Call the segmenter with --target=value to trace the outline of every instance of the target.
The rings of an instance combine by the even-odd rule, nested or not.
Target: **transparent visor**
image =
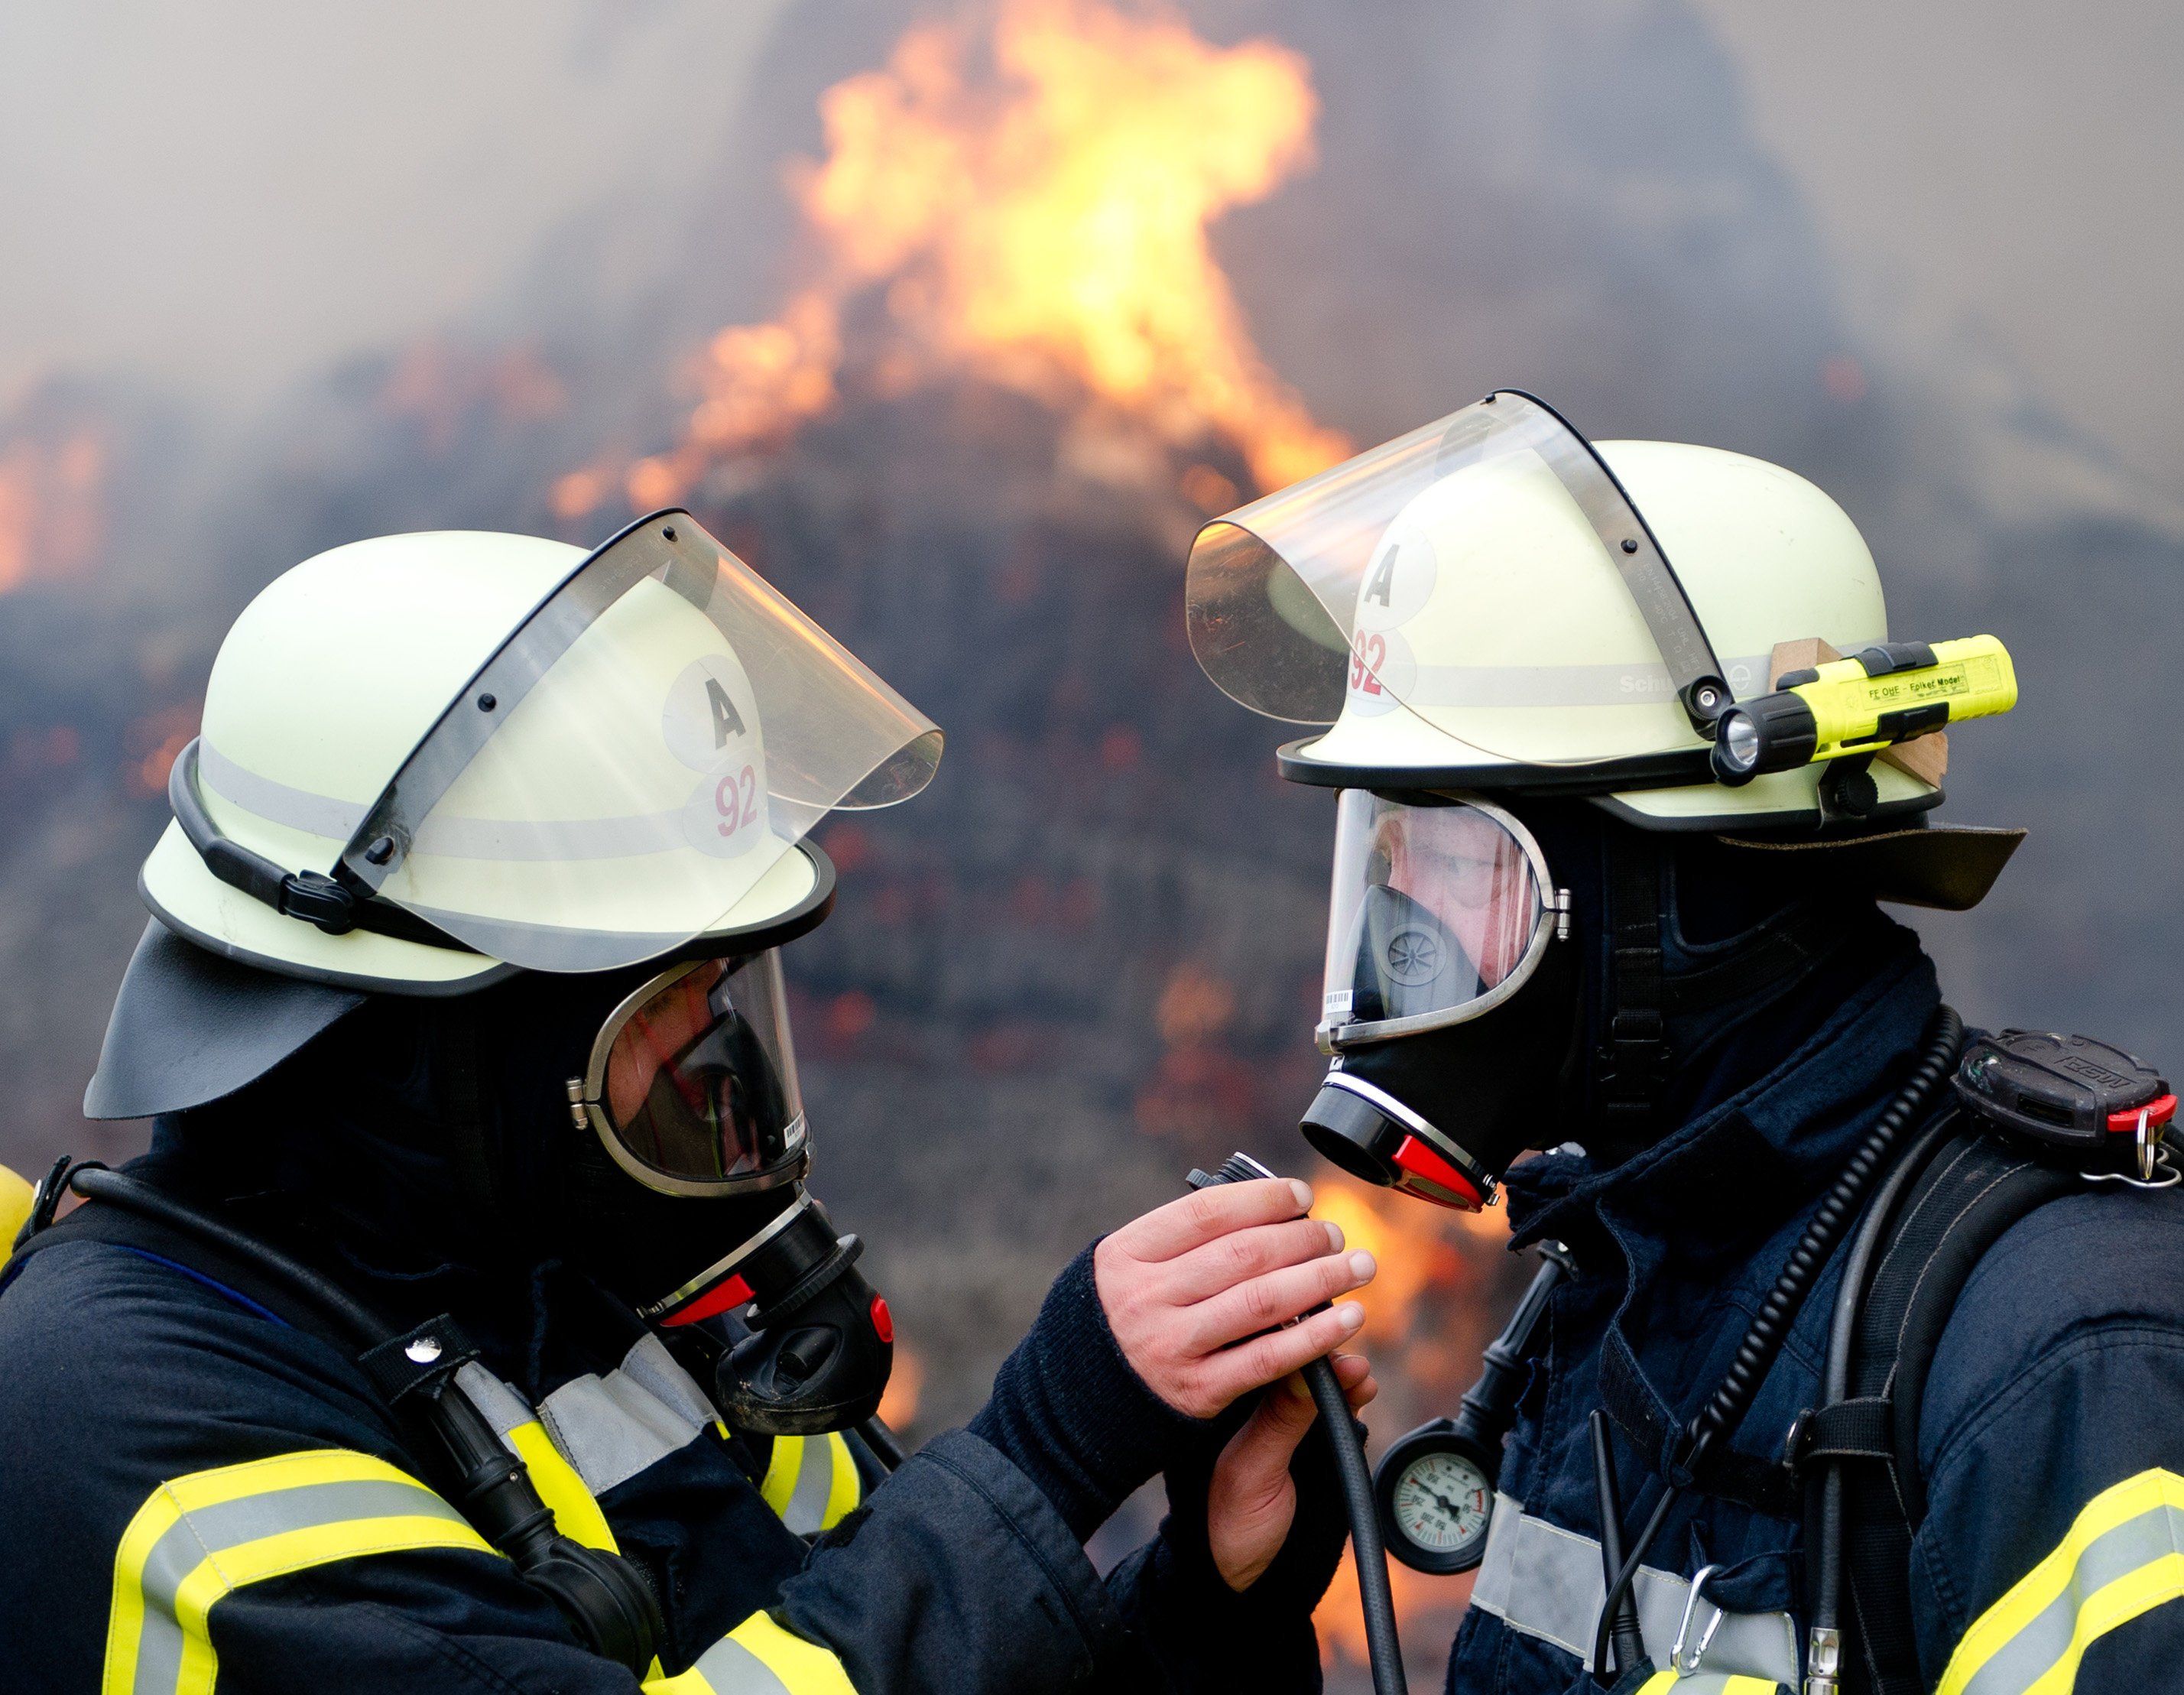
[[[1549,407],[1513,390],[1502,392],[1211,521],[1196,536],[1186,570],[1187,628],[1194,653],[1209,677],[1236,701],[1268,716],[1312,725],[1408,707],[1495,756],[1552,763],[1568,758],[1546,713],[1635,704],[1666,708],[1671,715],[1639,739],[1690,743],[1680,692],[1722,674],[1702,627],[1644,521],[1594,449]]]
[[[579,1104],[616,1163],[645,1185],[672,1194],[716,1195],[769,1186],[801,1170],[806,1136],[778,952],[770,950],[740,962],[716,960],[675,968],[647,984],[611,1014],[593,1046]]]
[[[644,520],[589,557],[510,635],[411,754],[343,850],[342,876],[400,904],[484,953],[530,969],[603,971],[658,956],[717,928],[831,809],[887,806],[916,794],[933,775],[943,743],[935,726],[683,512]],[[765,892],[776,895],[801,867],[784,867]]]
[[[1412,806],[1351,789],[1339,799],[1321,1032],[1334,1045],[1370,1040],[1453,1023],[1477,1015],[1513,995],[1534,970],[1552,935],[1547,867],[1530,834],[1500,809],[1474,801]]]

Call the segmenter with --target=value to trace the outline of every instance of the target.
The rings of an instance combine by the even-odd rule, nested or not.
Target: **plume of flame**
[[[107,443],[97,430],[86,426],[52,443],[25,436],[0,448],[0,594],[33,581],[70,576],[88,566],[103,537],[104,518],[102,499],[108,457]]]
[[[1317,103],[1305,59],[1269,40],[1221,48],[1202,40],[1162,0],[1128,11],[1102,0],[1000,0],[982,26],[961,19],[914,25],[883,67],[835,84],[821,100],[827,157],[797,170],[792,181],[812,244],[812,276],[771,322],[723,328],[699,365],[700,399],[676,449],[630,466],[621,480],[632,506],[645,510],[677,499],[720,460],[783,438],[835,402],[847,304],[870,293],[883,306],[892,347],[877,371],[882,383],[906,387],[936,368],[964,368],[1057,399],[1066,379],[1180,447],[1212,434],[1236,445],[1261,486],[1279,487],[1337,460],[1349,450],[1340,434],[1319,426],[1259,354],[1206,236],[1209,224],[1228,209],[1259,200],[1312,160]],[[553,501],[564,519],[590,510],[611,487],[610,467],[599,464],[561,479]]]
[[[925,1374],[922,1358],[913,1349],[898,1339],[894,1346],[892,1372],[877,1413],[880,1419],[899,1434],[906,1430],[916,1422],[921,1402]]]
[[[1468,1213],[1435,1207],[1417,1200],[1332,1176],[1315,1183],[1314,1215],[1338,1224],[1350,1246],[1371,1251],[1379,1268],[1362,1297],[1368,1315],[1360,1343],[1385,1386],[1402,1386],[1438,1411],[1450,1407],[1476,1366],[1482,1335],[1471,1333],[1496,1321],[1463,1296],[1489,1285],[1490,1272],[1507,1239],[1507,1220],[1499,1209]],[[1437,1653],[1448,1639],[1469,1596],[1471,1578],[1429,1577],[1391,1562],[1391,1588],[1398,1617],[1414,1649],[1430,1641]],[[1330,1673],[1338,1659],[1362,1667],[1369,1659],[1354,1564],[1346,1551],[1334,1582],[1313,1614]],[[1384,1442],[1404,1426],[1373,1417],[1374,1429]]]

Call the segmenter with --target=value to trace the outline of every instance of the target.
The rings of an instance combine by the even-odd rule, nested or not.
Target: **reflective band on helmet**
[[[782,1627],[763,1612],[753,1614],[704,1653],[690,1670],[673,1676],[648,1680],[643,1686],[648,1695],[857,1695],[854,1687],[836,1655]]]
[[[819,1436],[777,1436],[760,1489],[761,1496],[789,1530],[803,1536],[814,1536],[833,1527],[858,1505],[862,1491],[855,1462],[844,1437],[838,1432]]]
[[[192,1474],[159,1486],[136,1513],[118,1545],[102,1695],[211,1695],[218,1672],[207,1617],[216,1603],[237,1588],[271,1577],[373,1553],[437,1548],[493,1553],[461,1514],[425,1486],[380,1459],[343,1450],[312,1450]]]
[[[2184,1597],[2184,1477],[2157,1467],[2114,1486],[2088,1502],[2058,1547],[1967,1629],[1937,1686],[1937,1695],[2026,1695],[2026,1691],[2070,1691],[2086,1650],[2099,1637],[2153,1608]]]
[[[743,962],[714,960],[675,968],[643,985],[609,1016],[594,1043],[585,1078],[572,1083],[572,1101],[621,1168],[648,1186],[674,1194],[717,1195],[769,1187],[801,1171],[805,1156],[805,1129],[777,952],[770,950]]]

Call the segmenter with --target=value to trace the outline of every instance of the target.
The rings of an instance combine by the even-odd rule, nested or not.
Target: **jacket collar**
[[[1835,1001],[1787,1056],[1741,1089],[1700,1108],[1674,1131],[1620,1164],[1598,1170],[1585,1154],[1557,1150],[1513,1167],[1506,1179],[1515,1250],[1550,1236],[1573,1241],[1596,1235],[1599,1208],[1641,1231],[1704,1241],[1728,1234],[1747,1239],[1798,1212],[1850,1157],[1880,1107],[1898,1086],[1940,999],[1932,964],[1903,931],[1907,944],[1869,968],[1847,994],[1815,984]]]

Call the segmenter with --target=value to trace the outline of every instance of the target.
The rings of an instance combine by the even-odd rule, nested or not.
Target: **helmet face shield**
[[[808,1161],[807,1139],[778,952],[769,950],[741,961],[711,960],[676,967],[644,984],[610,1014],[593,1044],[585,1078],[570,1082],[572,1111],[594,1130],[617,1165],[639,1182],[662,1193],[716,1196],[764,1190],[801,1174]]]
[[[1329,1049],[1418,1032],[1468,1020],[1508,999],[1534,973],[1563,912],[1537,842],[1513,816],[1478,800],[1413,804],[1353,789],[1340,795],[1320,1037]]]
[[[347,841],[337,873],[343,883],[398,903],[472,947],[521,967],[569,972],[610,969],[665,954],[712,928],[830,809],[889,806],[921,790],[938,764],[942,739],[933,725],[683,512],[645,519],[590,556],[523,621],[426,734]]]
[[[1273,717],[1317,725],[1408,711],[1490,757],[1543,765],[1702,745],[1695,730],[1730,704],[1721,664],[1646,524],[1594,449],[1552,410],[1521,393],[1505,391],[1211,522],[1195,541],[1186,580],[1187,624],[1195,654],[1210,678],[1240,703]],[[1607,706],[1630,709],[1607,746],[1573,760],[1568,715]]]

